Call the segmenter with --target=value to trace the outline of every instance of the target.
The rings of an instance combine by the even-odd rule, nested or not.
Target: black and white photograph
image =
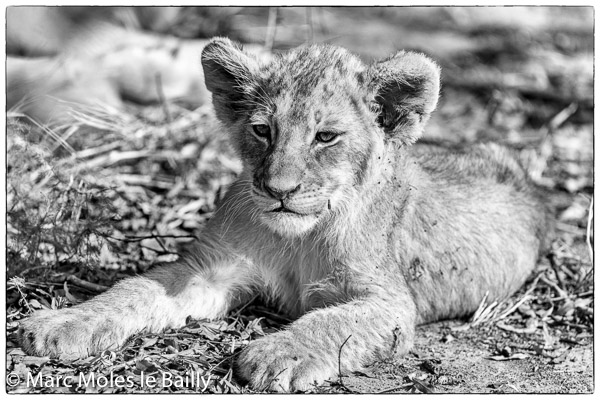
[[[309,4],[201,5],[5,5],[5,138],[4,142],[5,348],[5,394],[441,394],[593,394],[595,390],[594,315],[594,130],[595,7],[591,5],[408,5],[321,5]]]

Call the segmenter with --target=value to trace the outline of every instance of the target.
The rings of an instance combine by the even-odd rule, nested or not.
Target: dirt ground
[[[442,65],[442,97],[422,141],[455,146],[493,140],[517,150],[528,164],[534,180],[548,190],[557,218],[557,239],[524,288],[503,304],[482,304],[482,312],[466,321],[447,321],[419,327],[413,351],[402,359],[380,362],[364,373],[345,376],[314,389],[318,393],[588,393],[594,392],[592,232],[588,232],[591,200],[593,195],[593,11],[592,7],[470,8],[321,8],[305,9],[281,7],[278,11],[273,50],[278,51],[312,40],[343,45],[368,60],[384,57],[398,49],[412,49],[428,53]],[[174,259],[177,247],[208,220],[223,190],[241,169],[206,105],[192,109],[169,103],[170,114],[163,112],[163,105],[131,105],[119,114],[94,116],[76,124],[80,130],[64,139],[81,160],[76,166],[54,140],[24,126],[21,120],[9,121],[8,142],[7,371],[22,376],[32,371],[57,375],[97,372],[139,377],[141,371],[151,373],[204,370],[217,378],[207,388],[167,388],[169,392],[249,393],[232,378],[232,357],[250,340],[280,327],[287,321],[265,309],[250,306],[220,322],[192,321],[184,328],[159,334],[137,335],[120,351],[83,360],[55,360],[24,355],[15,338],[19,320],[39,308],[58,308],[77,303],[103,291],[119,279],[147,270],[154,262]],[[224,34],[248,43],[263,44],[268,33],[266,8],[231,8],[214,14],[211,34]],[[49,392],[119,392],[113,389],[20,387],[6,387],[16,393]],[[175,30],[184,37],[196,25],[193,13],[188,13],[189,21]],[[53,226],[49,221],[62,213],[73,223]],[[40,171],[54,168],[65,173],[47,180]],[[138,386],[126,392],[149,392]]]
[[[446,322],[423,326],[418,329],[417,338],[413,351],[406,357],[394,363],[377,365],[368,374],[343,378],[343,384],[351,391],[362,393],[404,393],[408,392],[443,393],[592,393],[594,389],[593,380],[593,346],[590,338],[570,348],[563,362],[554,364],[551,360],[527,351],[531,343],[527,338],[517,337],[511,338],[496,329],[487,331],[481,330],[457,334],[451,331],[451,327],[459,326],[458,322]],[[526,354],[528,358],[497,361],[489,358],[497,354],[496,345],[510,348],[513,354]],[[447,341],[448,335],[452,336],[453,340]]]

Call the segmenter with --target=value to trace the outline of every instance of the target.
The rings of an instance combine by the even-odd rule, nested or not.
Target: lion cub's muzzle
[[[297,215],[299,216],[314,215],[318,214],[327,209],[329,202],[328,198],[323,196],[322,190],[314,189],[305,189],[302,184],[285,186],[285,185],[272,186],[264,183],[260,189],[254,185],[252,192],[254,200],[265,213]]]

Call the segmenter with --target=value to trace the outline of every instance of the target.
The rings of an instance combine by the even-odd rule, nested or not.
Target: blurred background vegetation
[[[15,330],[19,319],[37,308],[55,308],[79,302],[105,289],[117,279],[146,270],[153,262],[175,259],[177,246],[191,240],[195,231],[203,226],[229,183],[233,181],[242,168],[213,116],[199,61],[202,47],[212,35],[229,36],[264,56],[310,42],[331,43],[348,48],[369,62],[405,48],[426,53],[442,65],[442,98],[422,141],[461,147],[475,142],[496,141],[518,150],[536,182],[550,191],[549,200],[556,208],[559,233],[551,254],[538,271],[549,283],[540,289],[539,308],[552,302],[552,291],[560,290],[563,310],[584,333],[592,329],[591,292],[593,288],[591,210],[593,191],[593,82],[594,16],[592,7],[169,7],[140,8],[122,7],[10,7],[7,12],[7,250],[9,334]]]

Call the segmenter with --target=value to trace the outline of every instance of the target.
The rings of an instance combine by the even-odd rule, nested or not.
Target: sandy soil
[[[380,363],[365,375],[345,377],[342,382],[349,390],[362,393],[404,393],[408,392],[459,393],[592,393],[594,389],[593,380],[593,348],[591,339],[584,340],[582,345],[569,345],[568,353],[561,362],[555,364],[553,360],[526,349],[532,347],[534,341],[521,337],[514,337],[496,329],[474,329],[464,332],[454,332],[449,328],[459,326],[459,321],[437,323],[419,327],[416,341],[413,351],[403,359],[393,363]],[[488,358],[497,354],[496,346],[511,342],[513,354],[527,354],[527,358],[518,360],[496,361]],[[446,341],[449,335],[453,336],[452,340]],[[515,348],[515,344],[523,348]]]

